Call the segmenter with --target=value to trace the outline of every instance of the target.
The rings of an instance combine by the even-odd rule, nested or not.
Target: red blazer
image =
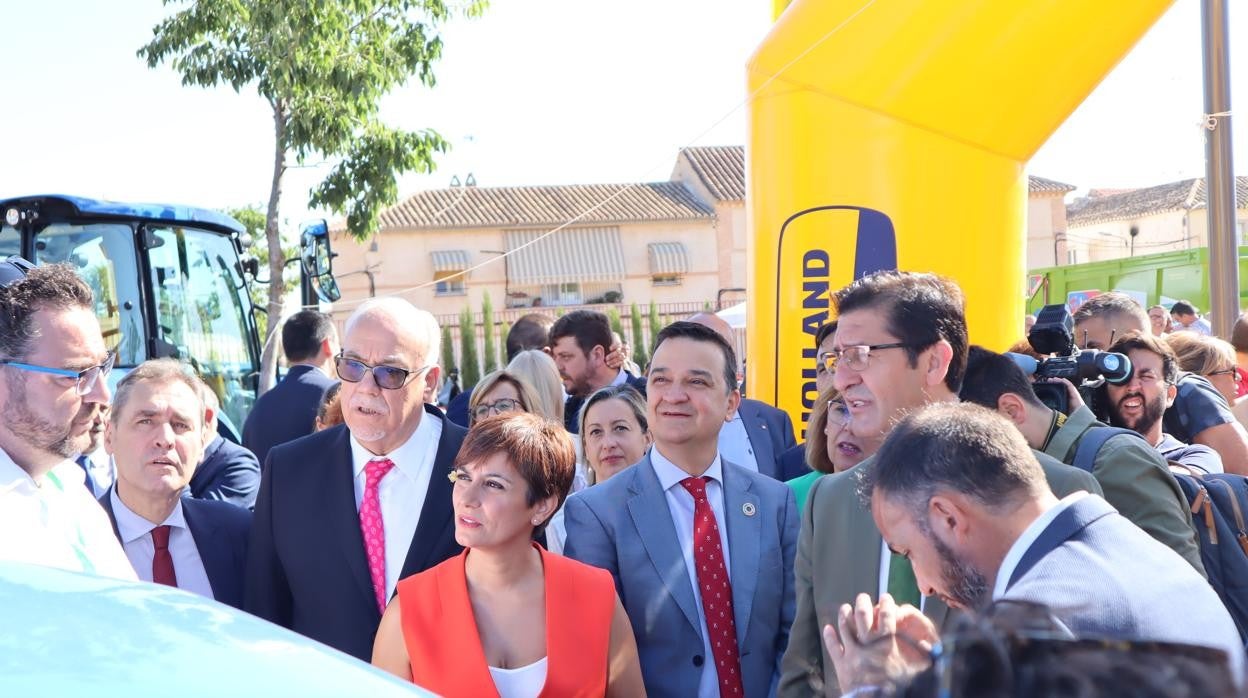
[[[448,698],[498,696],[485,656],[468,594],[465,573],[467,551],[422,573],[401,580],[396,587],[401,605],[401,625],[415,684]],[[609,572],[539,549],[545,573],[547,678],[541,696],[603,696],[606,690],[610,633],[616,598],[614,584]]]

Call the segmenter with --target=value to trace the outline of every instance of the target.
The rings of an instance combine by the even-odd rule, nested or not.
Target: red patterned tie
[[[386,604],[386,577],[385,534],[379,499],[379,485],[382,478],[395,466],[390,459],[369,460],[365,467],[366,481],[364,494],[359,514],[362,534],[375,595],[379,611],[384,612]]]
[[[692,495],[695,503],[693,540],[694,557],[702,603],[720,687],[720,696],[742,696],[743,692],[731,589],[722,551],[720,535],[715,515],[707,499],[706,484],[709,478],[685,478],[680,484]]]
[[[150,530],[155,550],[152,565],[152,580],[156,583],[176,587],[177,581],[172,558],[168,547],[171,530],[170,525],[160,525]]]

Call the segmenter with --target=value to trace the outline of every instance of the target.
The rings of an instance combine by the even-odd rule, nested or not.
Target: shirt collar
[[[668,490],[677,485],[684,479],[691,477],[689,474],[660,453],[657,443],[650,450],[651,463],[664,491]],[[720,454],[718,452],[709,468],[703,473],[703,477],[707,477],[716,482],[722,487],[722,467]]]
[[[121,499],[117,493],[117,487],[110,488],[109,496],[119,535],[123,544],[128,544],[146,535],[159,525],[166,525],[177,528],[187,528],[180,497],[176,502],[172,511],[161,524],[153,523],[132,511]]]
[[[622,368],[618,370],[616,377],[610,382],[609,386],[618,386],[622,385],[626,383],[629,376]]]
[[[1065,462],[1073,453],[1077,442],[1084,432],[1096,424],[1095,415],[1085,406],[1081,405],[1068,416],[1065,422],[1052,436],[1043,451],[1047,454]]]
[[[11,492],[19,492],[30,494],[39,490],[47,481],[47,477],[37,480],[33,478],[22,468],[0,447],[0,494]],[[72,485],[85,486],[86,473],[73,460],[65,460],[55,466],[49,471],[61,483],[63,488],[67,488]]]
[[[361,474],[369,461],[375,460],[390,459],[399,470],[414,475],[424,460],[425,451],[431,443],[435,446],[440,436],[441,424],[437,417],[425,411],[421,416],[418,426],[409,439],[393,451],[386,454],[374,454],[364,447],[352,436],[350,440],[353,464],[353,475],[358,478]]]
[[[993,600],[1000,599],[1006,592],[1011,576],[1024,555],[1059,514],[1067,508],[1089,494],[1084,491],[1076,491],[1062,499],[1055,505],[1035,519],[1022,533],[1008,551],[998,571],[993,590]]]

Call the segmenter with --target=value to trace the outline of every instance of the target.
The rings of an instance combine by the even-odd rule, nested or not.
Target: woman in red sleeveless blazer
[[[456,539],[466,549],[461,555],[399,582],[396,596],[384,614],[374,646],[373,664],[448,698],[473,697],[527,698],[564,696],[645,695],[631,625],[617,597],[612,577],[605,571],[542,550],[533,541],[560,505],[573,481],[575,454],[570,438],[562,426],[526,412],[490,417],[475,424],[466,438],[452,473]]]

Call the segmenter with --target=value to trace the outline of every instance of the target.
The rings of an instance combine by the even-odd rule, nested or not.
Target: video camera
[[[1028,335],[1028,340],[1035,352],[1051,356],[1041,360],[1020,354],[1010,354],[1011,358],[1026,372],[1036,379],[1059,378],[1068,380],[1081,390],[1085,403],[1092,405],[1090,388],[1096,388],[1103,381],[1118,385],[1130,381],[1133,373],[1131,362],[1125,354],[1096,350],[1080,350],[1074,341],[1073,318],[1064,304],[1052,304],[1044,307],[1037,316],[1036,322]],[[1069,414],[1069,400],[1065,386],[1060,383],[1036,382],[1033,387],[1038,398],[1048,406],[1065,414]]]

